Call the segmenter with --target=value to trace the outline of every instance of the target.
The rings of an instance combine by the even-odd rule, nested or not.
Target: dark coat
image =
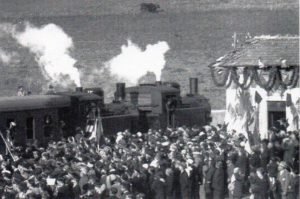
[[[205,177],[205,181],[204,188],[206,193],[211,193],[213,191],[212,188],[212,184],[213,176],[215,171],[215,167],[209,167],[206,173]]]
[[[247,175],[248,171],[248,165],[249,163],[247,155],[245,149],[244,151],[243,149],[241,154],[238,154],[237,159],[235,165],[236,167],[240,168],[240,169],[242,173]]]
[[[251,193],[252,193],[254,197],[253,199],[268,199],[268,196],[269,184],[267,176],[263,176],[265,177],[263,179],[259,178],[256,174],[254,175],[249,177]]]
[[[200,163],[198,166],[194,166],[193,169],[191,176],[192,178],[192,199],[199,199],[200,195],[199,196],[200,186],[202,184],[203,178],[202,170],[202,166]]]
[[[181,197],[180,184],[180,171],[178,169],[174,169],[174,175],[173,173],[174,177],[173,188],[175,193],[175,197],[173,198],[178,199],[182,198]]]
[[[277,177],[278,171],[278,167],[277,162],[273,161],[271,161],[267,166],[267,170],[270,177]]]
[[[174,188],[173,184],[174,186],[174,174],[173,172],[168,175],[166,175],[166,182],[165,186],[166,196],[167,199],[173,199]]]
[[[254,171],[261,166],[261,163],[260,154],[257,152],[254,153],[249,156],[249,162],[251,169],[251,171]]]
[[[188,199],[191,198],[192,188],[192,175],[189,176],[186,171],[180,173],[180,183],[181,197],[184,198]]]
[[[216,191],[224,192],[225,188],[225,172],[223,167],[219,167],[221,168],[216,168],[212,178],[212,186],[213,190],[218,190]]]
[[[270,152],[267,148],[266,150],[262,151],[260,155],[260,163],[261,167],[266,168],[269,162],[270,158]]]
[[[223,167],[219,167],[221,168],[216,168],[215,172],[214,172],[212,180],[213,198],[216,199],[223,199],[225,194],[225,171]]]
[[[234,177],[234,181],[231,180],[231,181],[229,185],[230,192],[233,197],[236,198],[241,198],[243,195],[243,187],[244,181],[242,176],[235,174],[233,174]],[[231,179],[233,179],[232,177]]]
[[[154,199],[164,199],[165,197],[165,182],[163,182],[163,180],[159,177],[155,177],[152,182],[151,187],[152,190],[154,194]]]

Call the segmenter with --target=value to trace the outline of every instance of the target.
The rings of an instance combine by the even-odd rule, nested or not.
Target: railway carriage
[[[53,92],[43,95],[37,95],[5,97],[0,97],[0,129],[6,139],[7,129],[10,130],[13,140],[16,145],[24,145],[37,141],[40,145],[45,145],[51,140],[58,140],[64,137],[73,136],[77,132],[78,128],[85,132],[87,126],[93,126],[96,117],[101,116],[103,130],[105,135],[113,135],[120,131],[128,130],[132,133],[141,132],[146,132],[149,128],[156,129],[163,129],[167,127],[173,127],[185,125],[191,127],[195,125],[200,126],[209,124],[211,120],[210,115],[211,108],[208,99],[203,96],[198,94],[198,82],[196,78],[190,78],[190,93],[182,97],[180,94],[180,85],[176,83],[166,82],[156,82],[156,84],[143,84],[136,86],[126,88],[125,83],[117,83],[114,102],[104,104],[104,94],[102,88],[88,88],[84,89],[79,87],[73,92]],[[4,144],[2,139],[0,139],[0,148],[5,149]],[[10,124],[14,124],[13,128]]]

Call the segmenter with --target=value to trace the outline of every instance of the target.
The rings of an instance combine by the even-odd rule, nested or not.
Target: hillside
[[[140,3],[152,3],[159,4],[161,8],[164,12],[175,12],[177,13],[213,10],[236,9],[247,9],[251,8],[260,9],[293,9],[299,7],[299,0],[263,0],[265,1],[257,0],[163,0],[165,1],[157,0],[83,0],[42,0],[38,1],[34,0],[28,0],[24,1],[16,0],[0,0],[0,17],[11,17],[16,18],[21,17],[44,16],[44,17],[55,16],[72,16],[85,15],[94,16],[115,14],[119,15],[124,14],[136,14],[140,13]]]
[[[183,93],[188,93],[188,78],[192,76],[199,78],[200,93],[208,96],[214,109],[223,109],[225,105],[225,89],[215,87],[211,80],[210,73],[207,66],[210,62],[221,56],[231,49],[232,37],[234,31],[242,35],[248,32],[254,35],[268,34],[273,35],[279,34],[283,35],[288,34],[298,35],[299,26],[298,21],[299,16],[298,9],[284,9],[272,10],[266,9],[228,10],[219,10],[176,13],[176,12],[147,13],[116,15],[48,17],[29,17],[0,19],[0,22],[10,22],[15,24],[24,21],[28,21],[38,26],[50,23],[54,23],[62,27],[66,33],[72,37],[75,45],[72,55],[78,60],[76,66],[81,67],[83,86],[100,86],[104,88],[106,95],[112,96],[115,80],[105,71],[94,70],[103,68],[103,63],[120,53],[120,48],[129,38],[143,48],[148,44],[152,44],[162,41],[168,42],[170,49],[165,56],[167,62],[162,74],[162,80],[168,80],[177,81],[182,85]],[[33,88],[34,92],[39,91],[43,81],[42,76],[32,55],[28,51],[12,44],[3,37],[0,41],[0,46],[18,52],[22,61],[14,64],[14,69],[2,66],[0,75],[1,95],[14,94],[17,86],[23,84]]]

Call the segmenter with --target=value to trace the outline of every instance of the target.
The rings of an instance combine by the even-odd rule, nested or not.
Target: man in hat
[[[264,171],[262,167],[260,167],[256,169],[256,172],[252,172],[249,177],[250,185],[250,192],[252,196],[253,199],[268,199],[269,191],[269,182],[267,177],[264,173]]]

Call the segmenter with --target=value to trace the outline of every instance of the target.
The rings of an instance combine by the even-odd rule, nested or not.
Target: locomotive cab
[[[138,112],[139,118],[139,123],[142,129],[145,130],[148,128],[166,128],[169,124],[170,126],[172,121],[168,114],[173,114],[172,108],[176,107],[180,102],[180,90],[176,88],[158,82],[157,84],[141,84],[138,86],[126,88],[126,93],[127,99],[129,99],[131,103],[135,105]]]

